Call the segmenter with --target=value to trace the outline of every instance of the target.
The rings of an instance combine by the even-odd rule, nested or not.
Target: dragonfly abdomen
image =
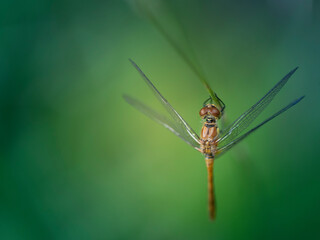
[[[209,156],[206,155],[205,159],[207,168],[208,188],[208,205],[209,215],[212,220],[214,220],[216,216],[216,204],[215,195],[214,184],[213,173],[214,157],[213,155]]]

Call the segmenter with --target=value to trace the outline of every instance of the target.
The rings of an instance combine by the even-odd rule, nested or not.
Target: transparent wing
[[[274,98],[286,83],[291,76],[297,69],[297,67],[291,71],[276,84],[268,93],[249,109],[244,113],[228,127],[224,130],[222,134],[217,141],[220,147],[225,146],[232,142],[235,138],[251,124],[259,115],[269,104]]]
[[[122,96],[126,101],[128,103],[147,116],[153,120],[166,128],[172,132],[177,136],[196,149],[199,150],[199,144],[192,138],[190,138],[190,136],[187,131],[182,131],[182,132],[177,128],[175,123],[171,121],[167,118],[161,114],[155,111],[150,107],[146,105],[138,100],[126,95]]]
[[[216,155],[217,157],[222,155],[224,153],[229,150],[238,143],[244,139],[252,133],[268,122],[286,111],[293,106],[300,102],[304,97],[305,96],[303,96],[298,99],[295,100],[282,109],[271,116],[259,124],[255,127],[244,134],[226,145],[222,147],[219,147],[219,144],[216,151]]]
[[[186,142],[195,147],[199,147],[199,136],[195,132],[177,112],[168,102],[155,87],[138,66],[131,60],[130,60],[133,65],[138,71],[145,81],[154,94],[164,107],[167,111],[171,117],[171,120],[166,119],[165,117],[157,113],[150,108],[138,101],[131,98],[125,98],[127,102],[135,107],[139,110],[163,125],[173,132],[178,136],[184,139]]]

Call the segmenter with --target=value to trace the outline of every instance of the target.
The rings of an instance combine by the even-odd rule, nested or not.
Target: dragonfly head
[[[200,117],[207,120],[208,121],[212,122],[216,122],[217,119],[219,119],[221,113],[220,112],[217,107],[213,104],[207,104],[201,109],[199,113]]]

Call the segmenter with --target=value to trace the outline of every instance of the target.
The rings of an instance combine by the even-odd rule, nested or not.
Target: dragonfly
[[[224,129],[220,129],[217,123],[223,113],[223,110],[218,109],[211,99],[211,97],[204,102],[198,114],[203,121],[200,137],[171,105],[157,89],[154,85],[139,67],[130,59],[133,66],[140,74],[145,82],[162,105],[167,112],[168,118],[155,109],[140,101],[127,95],[123,95],[125,101],[144,114],[153,120],[166,128],[202,154],[204,157],[207,170],[208,198],[208,207],[210,219],[214,220],[216,216],[216,206],[215,191],[213,177],[214,163],[216,159],[264,125],[289,109],[301,101],[305,97],[303,96],[296,99],[277,112],[270,116],[259,124],[247,131],[245,131],[251,124],[263,111],[271,102],[287,82],[297,69],[297,67],[292,70],[286,75],[255,104],[237,118],[234,122]]]

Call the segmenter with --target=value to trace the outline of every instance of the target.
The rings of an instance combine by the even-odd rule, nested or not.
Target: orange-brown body
[[[201,140],[200,139],[200,144],[201,152],[205,155],[205,159],[207,168],[208,176],[208,198],[209,214],[211,219],[215,219],[216,213],[216,207],[214,191],[213,176],[214,155],[217,144],[215,142],[218,136],[219,132],[219,130],[215,123],[210,123],[206,121],[203,125],[200,136]]]
[[[208,198],[209,214],[211,219],[215,219],[216,213],[216,208],[214,191],[213,172],[214,158],[215,152],[217,145],[216,141],[219,134],[219,130],[216,124],[217,120],[221,117],[221,112],[217,109],[215,105],[211,104],[207,104],[200,110],[199,114],[201,118],[205,119],[201,132],[200,137],[200,151],[204,154],[207,168],[208,178]]]

